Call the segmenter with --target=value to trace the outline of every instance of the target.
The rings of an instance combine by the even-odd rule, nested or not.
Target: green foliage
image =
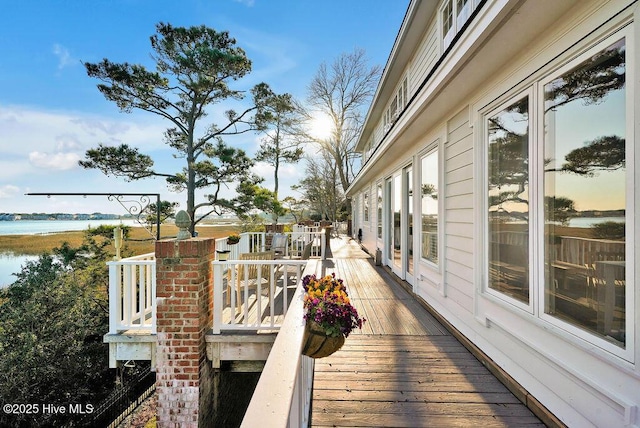
[[[257,214],[251,214],[241,217],[241,232],[264,232],[265,219],[261,216]]]
[[[173,217],[175,214],[175,209],[180,205],[176,202],[160,201],[160,223],[162,223],[167,219]],[[158,212],[156,203],[151,203],[145,208],[144,212],[146,223],[149,227],[153,227],[156,223]]]
[[[227,199],[221,197],[220,190],[245,182],[256,184],[262,180],[250,172],[253,162],[244,151],[227,146],[223,140],[226,136],[264,130],[273,117],[269,108],[278,98],[265,83],[259,83],[249,90],[252,98],[250,105],[242,111],[227,110],[221,123],[203,124],[209,106],[229,100],[244,99],[245,91],[233,89],[228,85],[251,72],[251,62],[227,32],[218,32],[205,26],[177,27],[160,22],[156,27],[157,33],[151,37],[152,56],[156,66],[156,71],[147,70],[144,66],[125,63],[114,63],[106,59],[98,63],[84,63],[87,74],[101,81],[98,88],[107,100],[114,102],[124,113],[137,109],[159,115],[168,122],[170,127],[165,131],[165,143],[175,151],[174,157],[185,160],[181,171],[171,172],[157,171],[151,157],[123,144],[118,147],[99,146],[86,152],[85,160],[79,162],[82,167],[101,170],[104,174],[136,180],[152,177],[163,177],[171,191],[187,191],[186,210],[192,220],[190,230],[193,235],[196,224],[208,215],[229,212],[246,212],[249,200],[242,197]],[[195,193],[198,188],[206,191],[203,202],[195,203]],[[238,186],[235,191],[240,194],[245,187]]]
[[[301,127],[304,121],[296,106],[290,94],[282,94],[274,97],[272,103],[265,110],[268,115],[268,121],[274,128],[264,132],[266,136],[262,139],[260,147],[256,154],[256,161],[264,162],[274,167],[274,192],[277,198],[279,187],[279,173],[280,165],[284,163],[296,163],[302,158],[303,152],[300,137],[302,133]]]
[[[625,223],[621,222],[607,221],[608,222],[599,223],[592,226],[593,234],[594,238],[600,239],[619,240],[624,240],[625,236]]]
[[[112,384],[112,376],[108,367],[108,348],[102,342],[102,336],[108,329],[108,306],[105,282],[95,282],[96,276],[107,277],[104,255],[96,241],[89,238],[83,248],[71,248],[67,245],[56,250],[57,255],[43,255],[36,261],[27,262],[13,284],[0,291],[0,387],[3,403],[51,404],[68,408],[69,404],[97,404]],[[4,413],[0,414],[0,426],[62,426],[78,415],[43,413],[35,414],[8,415]]]

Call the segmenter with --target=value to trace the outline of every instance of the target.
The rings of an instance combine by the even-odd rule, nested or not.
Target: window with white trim
[[[363,197],[363,209],[364,215],[363,213],[364,222],[369,222],[369,189],[368,189],[364,192]]]
[[[396,121],[400,114],[405,108],[408,101],[408,82],[406,76],[402,81],[395,93],[389,106],[384,112],[383,119],[384,132],[388,131],[393,123]]]
[[[625,260],[633,260],[633,229],[627,219],[633,219],[633,161],[633,118],[632,105],[627,99],[631,94],[625,39],[630,32],[624,29],[555,68],[552,73],[531,83],[530,88],[484,113],[486,178],[485,268],[486,292],[499,297],[552,324],[624,358],[632,359],[634,304],[633,266]]]
[[[377,238],[382,240],[383,222],[382,224],[383,210],[383,194],[382,183],[378,183],[377,186]]]
[[[437,265],[438,263],[438,236],[439,230],[438,226],[439,218],[438,214],[439,210],[438,193],[439,186],[438,183],[439,172],[438,163],[438,150],[436,149],[421,158],[421,257],[426,260]]]
[[[478,0],[445,0],[442,4],[440,10],[441,27],[443,44],[443,50],[447,48],[451,43],[456,34],[461,31],[462,28],[479,2]]]

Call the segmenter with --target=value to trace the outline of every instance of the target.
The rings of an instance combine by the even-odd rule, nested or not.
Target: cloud
[[[29,153],[29,160],[35,167],[47,169],[63,171],[72,169],[78,166],[78,161],[80,160],[80,156],[76,153],[58,153],[52,154],[34,151],[36,152]]]
[[[109,145],[125,143],[138,148],[142,151],[148,151],[166,147],[163,141],[163,135],[167,124],[158,118],[152,118],[133,114],[114,118],[77,112],[51,111],[24,106],[8,105],[0,105],[0,158],[5,158],[11,155],[26,158],[30,152],[75,152],[80,153],[101,143]]]
[[[0,199],[7,198],[11,198],[15,196],[19,193],[19,189],[17,186],[9,185],[3,185],[5,186],[0,186]]]
[[[52,51],[54,55],[58,56],[58,71],[68,66],[75,65],[77,61],[73,58],[72,58],[70,53],[68,49],[59,44],[54,44]]]
[[[255,2],[255,0],[234,0],[235,2],[243,4],[247,6],[247,7],[251,7],[254,6]]]

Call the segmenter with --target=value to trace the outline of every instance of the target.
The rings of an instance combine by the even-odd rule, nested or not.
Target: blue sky
[[[22,0],[2,3],[0,18],[0,167],[0,212],[123,212],[120,207],[102,197],[27,197],[26,192],[160,192],[163,199],[184,202],[186,195],[169,193],[162,179],[130,182],[80,168],[77,164],[87,150],[100,144],[129,144],[152,156],[160,168],[173,173],[180,168],[162,142],[162,134],[167,124],[153,115],[143,112],[122,114],[113,103],[106,101],[96,88],[97,81],[87,77],[82,61],[96,62],[105,57],[115,62],[141,63],[151,68],[149,37],[155,32],[155,24],[162,21],[177,26],[206,25],[219,31],[227,29],[253,62],[253,72],[239,82],[236,88],[247,89],[263,80],[277,92],[288,92],[300,99],[305,99],[307,86],[322,62],[331,63],[339,54],[364,48],[371,64],[385,65],[409,1],[389,0],[325,0],[320,2],[300,0],[82,0],[48,1]],[[303,175],[304,167],[292,165],[284,167],[280,187],[297,182]],[[259,144],[260,136],[248,135],[232,142],[252,155]],[[265,187],[272,188],[272,171],[266,165],[257,165],[255,171],[266,178]],[[289,194],[285,187],[280,196]]]

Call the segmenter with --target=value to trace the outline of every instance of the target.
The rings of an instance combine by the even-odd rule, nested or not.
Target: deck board
[[[312,400],[311,426],[396,427],[467,427],[472,426],[495,427],[544,427],[543,423],[500,382],[403,288],[397,285],[384,270],[375,267],[358,245],[341,241],[337,249],[332,245],[333,259],[325,271],[344,279],[353,304],[367,321],[364,329],[351,333],[342,349],[329,357],[316,360]]]

